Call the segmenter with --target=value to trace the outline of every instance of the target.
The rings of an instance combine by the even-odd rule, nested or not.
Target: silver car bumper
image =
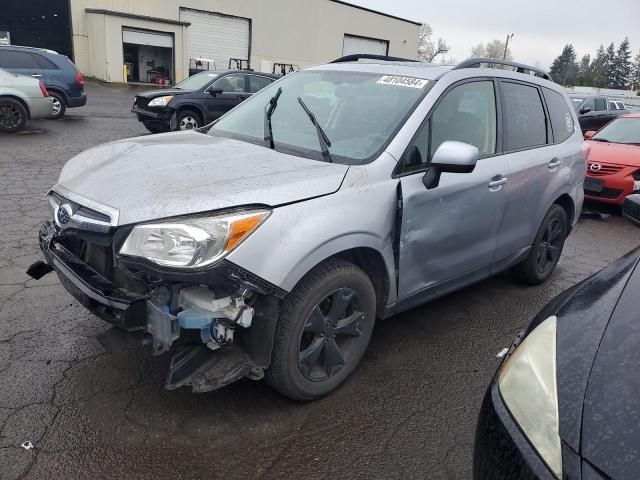
[[[53,114],[53,97],[44,97],[42,98],[29,98],[30,117],[31,119],[50,118]]]

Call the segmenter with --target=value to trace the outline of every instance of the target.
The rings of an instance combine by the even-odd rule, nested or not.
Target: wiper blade
[[[589,140],[600,142],[610,143],[608,139],[600,138],[593,138],[593,137]]]
[[[329,151],[329,147],[331,147],[331,142],[326,134],[322,128],[317,121],[316,117],[313,113],[307,106],[304,102],[300,96],[297,99],[299,103],[306,113],[315,127],[317,132],[318,138],[320,144],[323,157],[329,162],[332,163],[333,161]]]
[[[272,126],[271,118],[274,112],[277,107],[279,98],[282,93],[282,87],[280,87],[275,94],[269,101],[265,107],[264,126],[264,141],[269,142],[269,146],[271,149],[275,149],[273,137]]]

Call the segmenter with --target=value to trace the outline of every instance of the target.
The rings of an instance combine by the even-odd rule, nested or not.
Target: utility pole
[[[509,34],[508,34],[506,38],[505,47],[503,56],[503,60],[506,60],[506,56],[510,39],[512,39],[514,35],[513,33]]]

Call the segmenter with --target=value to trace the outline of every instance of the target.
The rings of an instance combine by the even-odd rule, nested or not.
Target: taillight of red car
[[[78,72],[76,75],[76,82],[78,86],[83,87],[85,84],[85,79],[82,73]]]
[[[44,97],[48,97],[49,95],[47,90],[45,86],[42,81],[39,81],[39,86],[42,93]]]

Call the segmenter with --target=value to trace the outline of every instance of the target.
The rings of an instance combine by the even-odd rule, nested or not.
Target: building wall
[[[326,0],[71,0],[71,10],[75,61],[82,72],[107,81],[123,81],[122,64],[123,60],[121,32],[123,26],[175,33],[176,82],[188,75],[188,28],[177,25],[105,15],[87,14],[86,8],[103,9],[176,21],[180,20],[180,7],[237,16],[251,19],[251,66],[257,70],[270,70],[273,63],[290,63],[303,67],[332,60],[342,55],[344,33],[381,39],[389,41],[389,55],[415,58],[417,49],[418,25]],[[104,17],[103,21],[92,17]]]

